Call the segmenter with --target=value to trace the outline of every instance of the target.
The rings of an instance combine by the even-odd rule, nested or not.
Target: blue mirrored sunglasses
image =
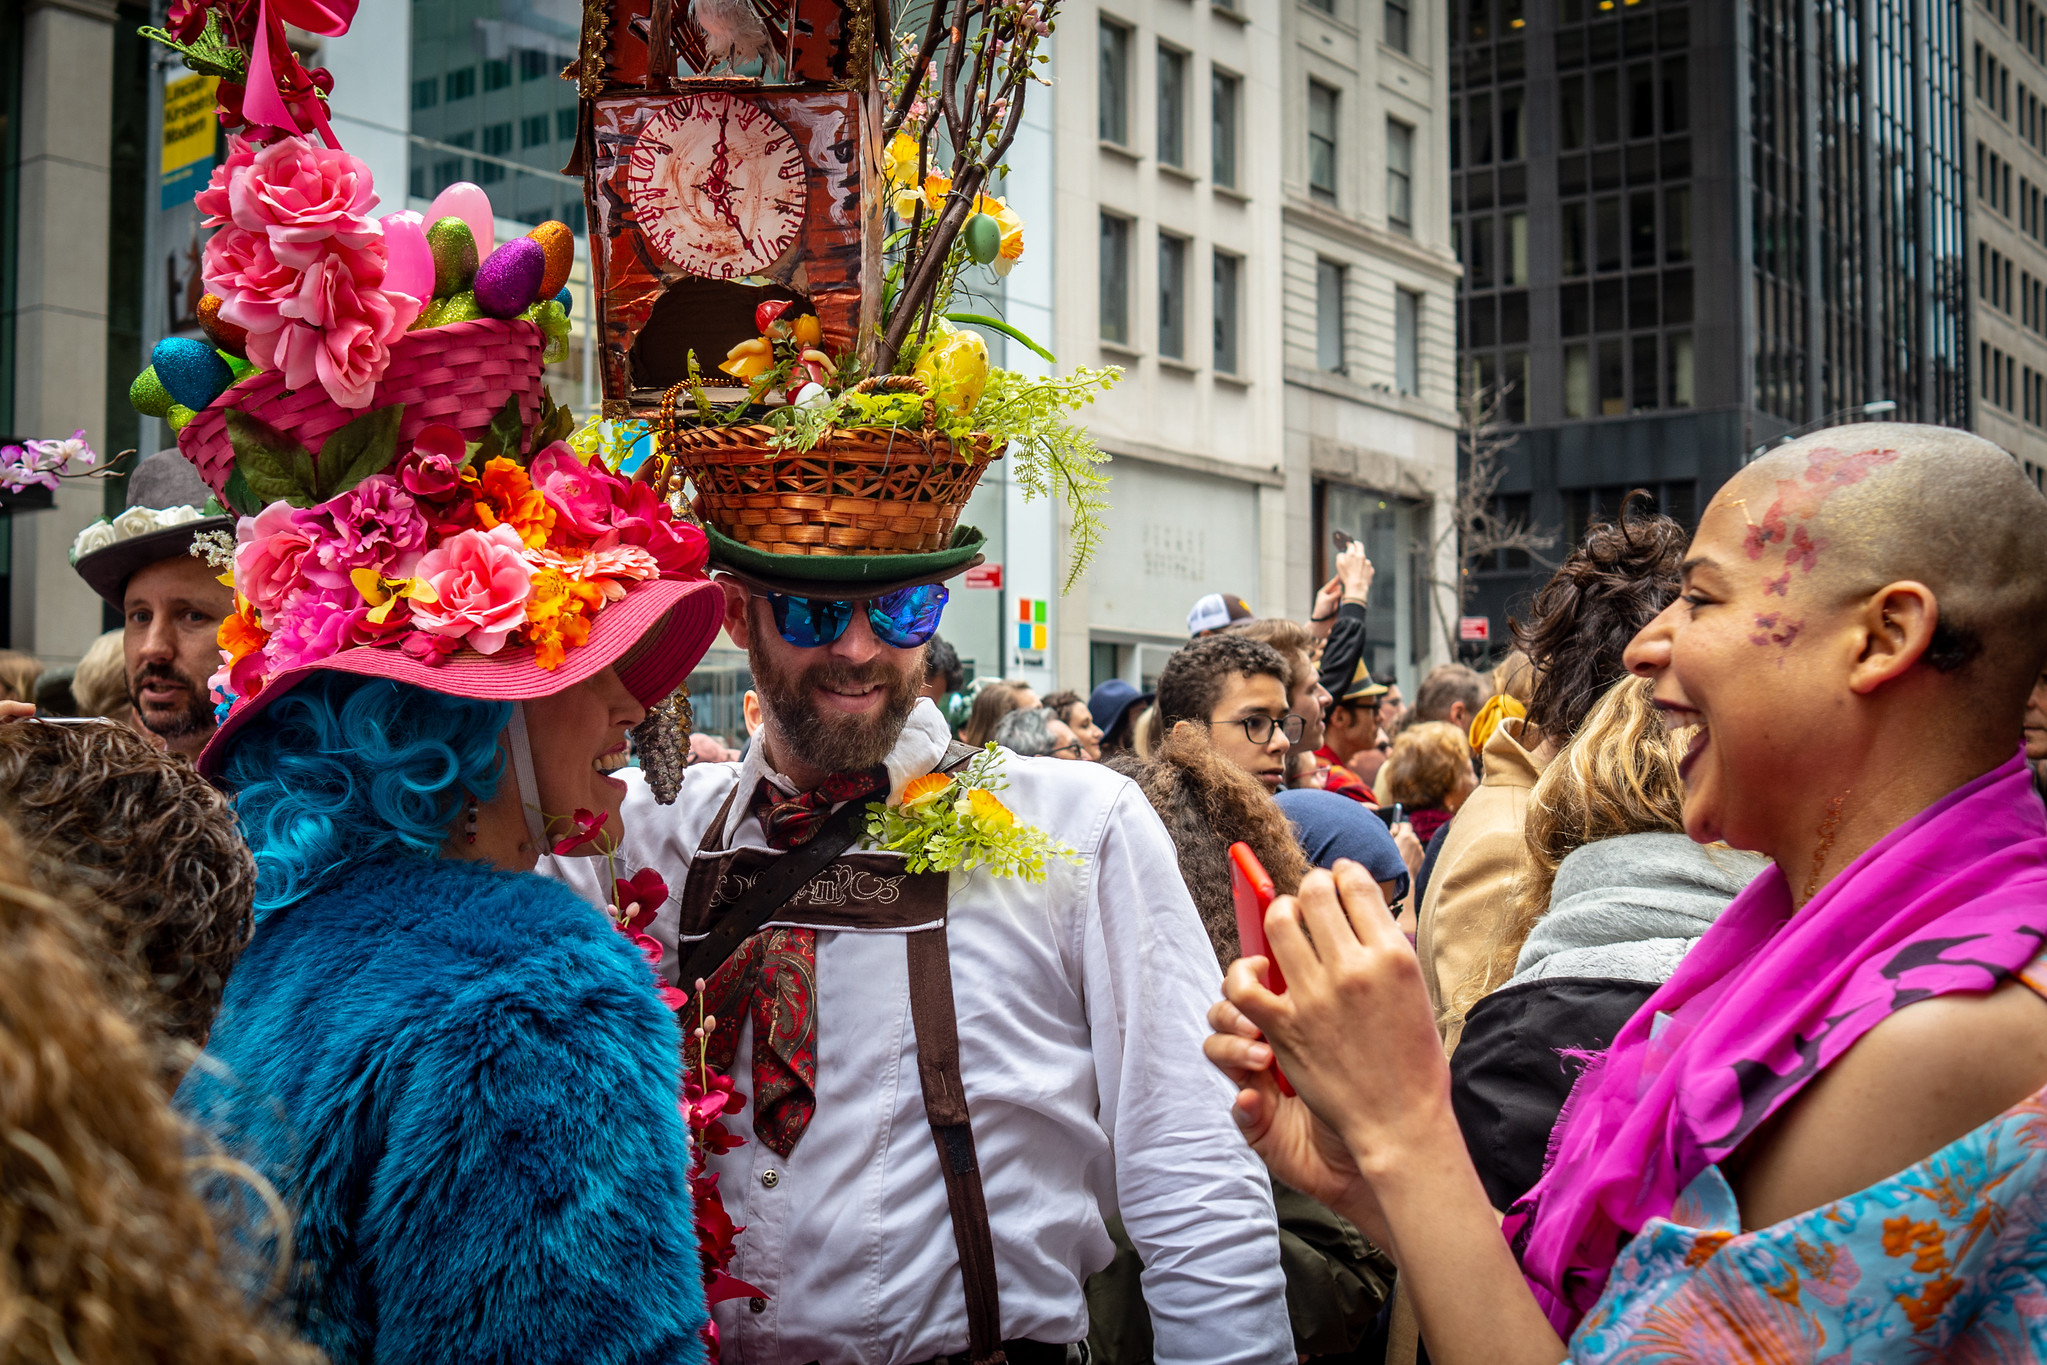
[[[846,632],[856,608],[864,605],[871,628],[882,643],[902,649],[924,645],[936,631],[949,594],[945,585],[936,583],[903,588],[872,599],[837,600],[772,593],[759,594],[768,600],[778,632],[787,643],[798,648],[816,648],[832,644]]]

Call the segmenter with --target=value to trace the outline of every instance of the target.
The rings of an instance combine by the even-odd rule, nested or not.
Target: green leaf
[[[519,460],[524,427],[520,416],[517,396],[507,399],[505,407],[492,421],[476,456],[479,467],[494,458],[505,457]]]
[[[225,425],[236,456],[236,467],[259,506],[282,499],[297,507],[310,507],[319,501],[314,458],[302,444],[268,424],[231,407],[225,413]]]
[[[948,320],[955,323],[988,327],[1022,344],[1051,364],[1057,365],[1058,361],[1052,353],[1016,328],[994,317],[980,314],[948,312],[942,315]]]
[[[375,410],[353,420],[331,434],[323,445],[316,463],[318,500],[323,502],[351,489],[367,478],[389,467],[394,459],[404,404],[400,403]]]
[[[239,467],[232,470],[223,490],[224,506],[237,516],[253,516],[260,512],[263,504],[253,493]]]

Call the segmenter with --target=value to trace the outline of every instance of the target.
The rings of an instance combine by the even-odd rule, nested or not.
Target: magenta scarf
[[[2039,955],[2047,941],[2047,817],[2024,762],[2017,757],[1950,793],[1888,834],[1827,885],[1795,917],[1782,871],[1771,867],[1743,891],[1577,1084],[1553,1135],[1545,1176],[1515,1208],[1505,1226],[1526,1276],[1558,1331],[1566,1336],[1597,1301],[1622,1243],[1653,1217],[1668,1215],[1681,1191],[1709,1166],[1722,1160],[1802,1087],[1891,1012],[1937,994],[1988,991]]]

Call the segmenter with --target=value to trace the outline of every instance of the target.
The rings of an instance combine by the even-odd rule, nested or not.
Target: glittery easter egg
[[[566,287],[556,293],[552,301],[558,303],[566,315],[572,307],[574,299],[571,293]]]
[[[227,364],[211,345],[196,338],[168,337],[158,342],[152,353],[152,366],[164,388],[178,404],[195,410],[205,408],[234,381]]]
[[[140,373],[131,384],[128,395],[132,407],[140,414],[158,418],[164,417],[173,405],[174,401],[151,366]]]
[[[476,240],[468,224],[458,217],[443,217],[432,224],[426,234],[435,269],[433,290],[436,298],[443,298],[469,288],[478,267],[478,253]]]
[[[473,292],[465,291],[434,301],[425,315],[424,326],[435,327],[473,320],[484,316],[478,306]]]
[[[164,415],[164,419],[174,433],[179,432],[197,415],[194,410],[183,405],[173,404]]]
[[[197,315],[201,328],[217,350],[236,356],[246,356],[247,330],[221,319],[220,314],[224,301],[219,295],[208,293],[201,298],[197,308]]]
[[[487,194],[479,185],[464,181],[450,184],[434,199],[425,216],[427,222],[436,222],[450,216],[458,217],[465,222],[480,250],[487,250],[494,240],[494,210]]]
[[[536,294],[537,298],[546,299],[560,292],[566,284],[574,264],[575,246],[573,234],[567,225],[558,221],[549,221],[541,224],[527,234],[528,239],[539,243],[546,252],[546,269]]]
[[[508,242],[493,252],[476,270],[474,292],[478,306],[487,315],[499,318],[512,318],[528,307],[538,295],[548,261],[546,249],[532,238],[519,238]]]

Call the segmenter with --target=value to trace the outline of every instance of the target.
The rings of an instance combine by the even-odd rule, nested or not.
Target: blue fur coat
[[[264,915],[231,980],[204,1060],[180,1088],[179,1104],[231,1154],[247,1160],[276,1186],[293,1213],[293,1305],[301,1330],[339,1365],[487,1362],[700,1365],[705,1312],[686,1176],[687,1139],[679,1112],[679,1026],[655,993],[647,961],[589,905],[557,882],[471,863],[396,856],[352,868],[327,889]]]

